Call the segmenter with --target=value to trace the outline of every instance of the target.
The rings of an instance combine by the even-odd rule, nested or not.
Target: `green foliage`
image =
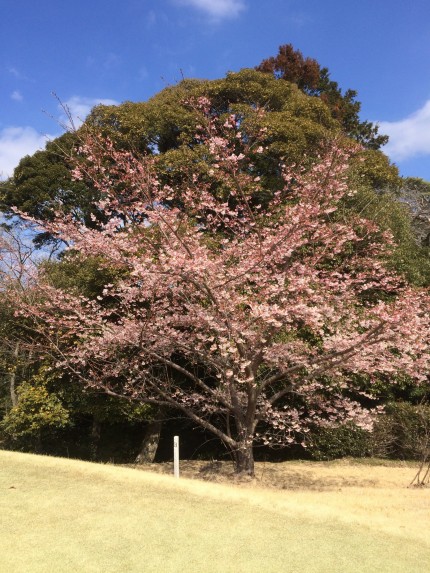
[[[430,182],[416,177],[406,177],[402,179],[402,190],[405,192],[411,192],[415,193],[417,197],[422,197],[423,199],[430,200]]]
[[[120,146],[135,150],[146,146],[157,152],[157,169],[162,182],[177,186],[183,165],[192,165],[194,171],[205,173],[209,167],[205,153],[195,138],[196,128],[204,120],[189,103],[202,95],[210,99],[213,112],[220,115],[234,113],[241,118],[241,130],[246,138],[250,138],[261,129],[265,130],[264,152],[253,160],[255,164],[255,174],[261,178],[261,185],[265,193],[273,194],[282,184],[279,167],[281,161],[291,164],[299,163],[306,168],[323,149],[327,142],[341,133],[341,127],[322,99],[307,95],[294,84],[284,81],[277,81],[275,77],[248,68],[236,73],[230,73],[223,79],[209,81],[199,80],[186,80],[162,91],[147,102],[95,108],[87,121],[88,126],[100,129]],[[351,177],[356,179],[362,187],[378,190],[398,190],[400,186],[398,170],[381,151],[366,149],[358,156],[351,171]],[[266,110],[259,116],[252,112],[256,109]],[[344,139],[344,145],[349,146],[351,140]]]
[[[370,432],[358,427],[352,423],[349,423],[335,427],[314,429],[307,437],[308,442],[307,449],[313,460],[324,461],[347,457],[354,457],[358,458],[368,456],[371,450]]]
[[[184,165],[192,165],[195,171],[204,172],[209,168],[202,144],[195,136],[198,125],[206,121],[191,103],[201,96],[209,98],[214,113],[224,116],[234,112],[239,117],[243,137],[249,140],[261,129],[265,130],[264,151],[253,159],[255,166],[255,175],[261,178],[262,195],[258,201],[264,201],[264,194],[271,194],[283,184],[280,174],[280,162],[299,163],[306,168],[322,152],[328,141],[342,133],[342,126],[323,98],[309,95],[297,85],[288,81],[278,81],[273,75],[246,68],[238,73],[229,73],[225,78],[214,80],[185,80],[174,86],[166,88],[146,102],[127,102],[118,106],[96,106],[77,133],[67,133],[47,145],[45,150],[24,158],[16,169],[13,177],[0,185],[0,196],[4,210],[9,210],[14,205],[40,219],[50,219],[54,210],[60,208],[91,227],[96,226],[100,215],[93,203],[98,196],[90,181],[74,181],[71,175],[70,160],[75,154],[83,131],[93,129],[112,139],[116,147],[138,153],[153,153],[157,155],[156,165],[161,182],[177,185]],[[352,173],[361,183],[375,189],[399,188],[398,172],[385,155],[372,149],[367,149],[363,154],[364,161],[357,161]],[[254,114],[256,109],[264,110],[265,114]],[[347,147],[352,142],[345,137],[344,143]],[[42,236],[41,241],[48,239]]]
[[[149,405],[135,401],[109,396],[101,392],[97,392],[89,388],[83,388],[82,384],[63,376],[59,371],[56,375],[56,379],[51,381],[49,385],[50,391],[56,395],[67,410],[72,421],[79,419],[82,415],[90,416],[101,423],[114,424],[122,423],[132,425],[141,424],[152,420],[154,415],[155,409]]]
[[[353,171],[350,177],[351,188],[357,192],[346,199],[343,206],[345,210],[339,214],[347,217],[356,212],[362,217],[374,221],[383,232],[387,231],[393,236],[394,246],[387,262],[392,269],[404,276],[408,282],[417,286],[428,286],[430,282],[430,248],[421,246],[417,243],[412,224],[410,208],[403,202],[399,201],[399,197],[396,187],[379,191],[368,184],[364,184],[359,174]]]
[[[76,421],[83,416],[91,416],[99,422],[109,424],[121,423],[131,425],[140,424],[151,420],[155,410],[151,406],[106,395],[88,388],[83,388],[81,383],[66,375],[61,370],[51,369],[43,372],[49,389],[59,397],[67,409],[72,420]],[[57,288],[93,299],[101,295],[106,284],[115,284],[126,271],[124,268],[112,268],[100,257],[87,257],[83,258],[73,251],[69,251],[60,260],[45,262],[43,268],[50,283]],[[109,305],[109,298],[104,301]]]
[[[375,454],[381,457],[387,457],[397,459],[421,459],[424,452],[430,448],[430,407],[429,403],[414,404],[402,401],[389,404],[386,409],[386,413],[380,416],[375,425],[373,437],[373,449]]]
[[[430,183],[422,179],[409,177],[402,180],[400,198],[409,209],[412,221],[412,227],[417,243],[425,248],[430,254]]]
[[[0,423],[0,436],[4,444],[12,449],[21,448],[31,451],[46,451],[55,455],[63,455],[67,452],[85,458],[94,455],[97,460],[101,456],[107,459],[115,451],[117,460],[129,461],[134,455],[133,447],[130,449],[130,436],[141,433],[143,424],[153,419],[155,408],[141,403],[113,397],[87,389],[57,369],[43,365],[37,374],[27,381],[21,382],[17,390],[17,406],[5,410],[3,419]],[[91,432],[91,423],[94,419],[102,429],[101,440],[103,451],[98,451]],[[121,446],[121,451],[116,451]]]
[[[8,214],[12,205],[40,220],[48,220],[52,219],[54,211],[60,208],[65,212],[84,221],[87,226],[93,225],[91,215],[94,211],[92,204],[97,195],[94,189],[88,187],[80,181],[72,180],[69,159],[75,155],[79,139],[75,133],[67,133],[46,144],[45,151],[38,151],[32,156],[25,156],[20,162],[14,171],[13,177],[0,184],[0,208]]]
[[[195,137],[197,126],[205,119],[188,103],[203,95],[210,99],[213,112],[220,115],[236,113],[241,117],[241,127],[246,134],[262,127],[267,128],[267,150],[264,155],[266,159],[264,172],[277,158],[276,167],[281,156],[291,163],[302,160],[304,154],[314,157],[325,141],[338,129],[327,108],[321,101],[305,95],[293,85],[277,81],[273,78],[250,69],[246,69],[236,73],[229,73],[224,79],[208,81],[204,80],[185,80],[175,86],[166,88],[145,103],[127,103],[122,106],[96,107],[87,120],[87,125],[101,129],[103,134],[113,139],[118,146],[133,150],[140,150],[146,146],[165,156],[165,161],[160,164],[162,171],[170,173],[190,159],[189,150],[200,146]],[[256,125],[254,109],[263,109],[267,112]],[[194,163],[198,168],[198,160]]]
[[[44,262],[42,266],[44,272],[45,272],[49,282],[57,288],[69,292],[78,293],[88,298],[93,299],[102,294],[102,292],[106,284],[115,284],[119,277],[125,272],[124,269],[114,269],[106,264],[101,257],[90,257],[82,258],[72,251],[68,251],[60,260],[48,261]]]
[[[327,68],[322,68],[316,60],[308,57],[304,58],[301,52],[289,44],[280,46],[277,56],[265,59],[256,67],[258,71],[272,75],[276,78],[295,84],[304,93],[322,100],[330,110],[331,114],[341,125],[346,134],[370,149],[378,149],[388,141],[388,136],[378,135],[378,126],[366,121],[360,121],[359,114],[362,105],[356,99],[357,91],[349,89],[343,94],[337,83],[330,79],[330,74]]]
[[[33,344],[31,320],[26,319],[29,330],[25,327],[23,318],[14,316],[14,309],[3,295],[0,299],[0,332],[2,339],[0,350],[0,369],[1,375],[0,398],[0,430],[5,444],[12,448],[21,447],[34,451],[47,451],[64,454],[69,451],[76,453],[74,441],[82,445],[77,453],[83,456],[87,455],[88,444],[91,440],[89,422],[92,418],[105,425],[103,433],[118,423],[123,435],[133,427],[139,432],[143,424],[152,418],[153,410],[148,406],[112,397],[86,389],[79,383],[56,368],[46,359],[44,365],[29,359],[27,344]],[[90,298],[98,297],[106,284],[116,282],[124,269],[113,269],[107,266],[101,257],[80,259],[74,252],[69,251],[60,260],[44,262],[43,269],[50,281],[58,287]],[[14,385],[18,399],[16,407],[12,408],[10,393],[11,375],[15,371]],[[14,353],[17,342],[21,340],[17,357]],[[112,439],[113,448],[120,440]]]
[[[361,185],[369,187],[378,192],[384,192],[388,191],[396,193],[400,192],[401,182],[399,175],[398,168],[393,164],[391,164],[389,158],[381,152],[371,149],[365,149],[362,153],[358,154],[351,170],[351,179],[355,178]]]
[[[68,412],[55,394],[49,392],[45,384],[41,378],[37,378],[30,382],[23,382],[17,390],[18,400],[18,404],[8,412],[0,424],[0,428],[7,438],[14,440],[26,440],[39,439],[41,432],[45,430],[53,430],[66,427],[70,422],[70,417]]]

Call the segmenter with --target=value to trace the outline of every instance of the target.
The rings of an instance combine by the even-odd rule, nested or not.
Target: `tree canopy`
[[[161,154],[137,157],[133,153],[118,150],[103,136],[88,135],[81,149],[87,161],[79,163],[73,173],[76,180],[90,179],[101,197],[96,206],[107,215],[104,225],[86,230],[83,221],[58,214],[45,228],[60,235],[82,256],[104,257],[110,268],[128,269],[92,300],[52,286],[41,274],[40,297],[22,305],[22,313],[35,323],[41,338],[46,340],[62,365],[86,384],[114,396],[128,396],[143,403],[175,408],[220,438],[234,455],[237,471],[253,475],[253,445],[258,442],[272,445],[302,441],[311,424],[328,425],[352,420],[367,428],[371,422],[360,396],[364,391],[358,374],[385,375],[406,372],[417,381],[424,380],[428,365],[429,300],[425,292],[409,288],[399,277],[384,268],[383,259],[390,240],[374,223],[357,215],[352,220],[337,216],[340,202],[351,193],[347,173],[349,153],[334,143],[326,144],[324,156],[307,169],[279,164],[282,186],[266,198],[257,164],[267,145],[265,128],[247,129],[247,123],[258,126],[262,110],[255,108],[246,119],[241,113],[214,114],[212,101],[202,96],[186,106],[201,119],[188,163],[183,163],[175,185],[162,181],[156,165],[165,159]],[[199,167],[203,153],[206,169]]]
[[[0,185],[2,209],[8,211],[13,206],[43,220],[48,219],[59,204],[64,205],[75,216],[83,219],[87,226],[91,227],[93,213],[90,208],[95,190],[81,182],[73,181],[69,164],[79,145],[82,130],[95,129],[110,137],[118,148],[138,153],[147,152],[165,155],[164,175],[171,174],[180,163],[187,160],[187,151],[198,143],[194,138],[198,120],[185,104],[187,99],[204,96],[211,100],[214,114],[239,113],[246,124],[247,117],[253,117],[254,123],[263,121],[266,132],[263,176],[272,178],[274,186],[278,181],[277,164],[281,158],[290,165],[307,157],[310,162],[320,151],[325,142],[342,128],[322,99],[306,95],[293,83],[276,80],[274,76],[253,70],[243,70],[238,73],[229,73],[224,79],[208,81],[204,80],[184,80],[175,86],[167,88],[146,102],[135,103],[127,102],[119,106],[96,106],[78,133],[68,133],[47,144],[46,150],[22,159],[10,180]],[[368,150],[366,154],[366,167],[361,170],[362,178],[375,188],[392,187],[398,185],[398,173],[382,153]],[[267,112],[260,119],[250,115],[249,111],[258,108]]]
[[[255,161],[255,170],[264,183],[264,193],[267,198],[282,185],[279,167],[281,161],[290,165],[297,163],[309,167],[322,151],[327,141],[344,130],[321,98],[305,94],[295,83],[277,80],[273,75],[250,69],[231,74],[220,80],[185,80],[176,85],[165,89],[146,102],[133,103],[127,102],[118,106],[96,106],[82,127],[76,133],[68,133],[47,145],[46,149],[22,160],[10,180],[0,184],[0,193],[4,210],[11,212],[12,205],[42,221],[52,219],[52,213],[60,207],[70,215],[83,221],[87,227],[95,227],[104,217],[94,205],[99,193],[90,180],[74,181],[72,175],[72,165],[85,132],[92,130],[110,138],[117,149],[127,150],[135,154],[147,153],[158,156],[157,168],[159,176],[166,184],[177,184],[182,175],[182,166],[189,162],[201,145],[195,138],[196,128],[203,119],[185,103],[190,99],[205,96],[211,100],[211,113],[228,116],[231,112],[239,115],[243,132],[256,133],[264,129],[264,151]],[[410,219],[408,211],[399,209],[397,195],[402,184],[396,168],[380,150],[366,149],[351,163],[351,186],[360,190],[361,201],[345,202],[353,211],[365,208],[367,216],[381,224],[381,213],[384,212],[384,227],[391,230],[399,243],[398,267],[409,279],[423,285],[430,278],[427,249],[415,245],[408,230]],[[195,167],[203,172],[207,169],[205,158],[202,154]],[[53,238],[42,232],[38,237],[40,243]],[[347,148],[352,143],[346,136],[341,143]],[[265,110],[260,114],[253,114],[256,109]]]
[[[357,91],[349,89],[343,94],[337,82],[331,80],[328,68],[323,67],[314,59],[304,56],[299,50],[295,50],[290,43],[279,47],[278,54],[262,61],[256,68],[260,72],[273,74],[277,78],[296,84],[300,90],[309,95],[317,97],[326,103],[333,117],[340,122],[345,133],[369,149],[378,149],[388,142],[388,136],[378,134],[378,126],[368,121],[361,121],[359,117],[361,106],[360,102],[356,100]]]
[[[95,107],[81,128],[48,143],[45,150],[22,159],[12,178],[0,184],[0,199],[8,215],[16,212],[40,228],[39,244],[62,240],[68,247],[58,260],[40,264],[36,287],[8,293],[3,303],[6,314],[27,327],[19,332],[20,352],[31,354],[34,365],[18,393],[13,375],[9,380],[21,407],[5,417],[8,432],[26,435],[30,423],[36,428],[67,425],[77,411],[99,418],[123,411],[124,397],[142,405],[128,409],[136,419],[150,418],[155,408],[175,408],[217,436],[231,451],[239,471],[253,472],[252,444],[305,444],[308,431],[314,427],[353,422],[369,428],[367,409],[381,384],[390,387],[400,371],[414,384],[427,370],[428,298],[414,286],[430,285],[430,259],[426,236],[416,234],[411,223],[424,222],[427,206],[428,183],[415,179],[401,180],[396,168],[378,148],[385,141],[372,124],[360,121],[356,92],[342,93],[325,68],[286,45],[277,57],[219,80],[184,80],[144,102]],[[4,354],[6,363],[16,369],[19,362],[12,344]],[[107,403],[97,397],[102,392],[122,401]],[[43,402],[52,407],[53,419],[48,419]],[[88,401],[79,388],[90,390]],[[33,418],[33,405],[41,411]]]

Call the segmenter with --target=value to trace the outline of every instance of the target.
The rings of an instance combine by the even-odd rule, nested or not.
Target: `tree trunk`
[[[16,382],[16,374],[15,370],[10,373],[10,395],[12,406],[14,408],[17,404],[17,397],[15,384]]]
[[[18,399],[17,401],[16,386],[16,372],[19,353],[19,343],[20,342],[16,343],[15,349],[13,354],[15,359],[14,369],[13,370],[10,374],[10,395],[12,406],[13,407],[17,406]]]
[[[95,417],[93,417],[91,432],[90,451],[91,459],[96,460],[97,458],[99,445],[101,434],[101,424],[99,420]]]
[[[254,461],[253,448],[252,443],[247,443],[243,444],[240,444],[238,448],[234,453],[235,473],[242,476],[253,477],[255,476],[254,467]]]
[[[35,454],[40,454],[43,452],[42,437],[42,432],[40,428],[36,431],[35,437],[34,435],[34,442],[33,449]]]
[[[135,464],[151,463],[154,461],[159,442],[162,425],[162,420],[157,420],[148,424],[141,446],[140,450],[135,460]]]

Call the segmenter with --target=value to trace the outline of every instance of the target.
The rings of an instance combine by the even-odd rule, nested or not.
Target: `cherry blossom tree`
[[[22,312],[31,318],[46,343],[42,351],[56,354],[59,366],[68,369],[85,384],[115,396],[123,396],[179,411],[220,438],[232,453],[237,473],[254,475],[254,444],[283,445],[304,440],[310,426],[353,422],[369,429],[372,414],[361,405],[357,374],[366,374],[371,382],[378,373],[393,377],[399,371],[406,372],[419,383],[425,381],[429,363],[429,297],[424,291],[414,290],[384,268],[383,260],[391,240],[372,223],[357,216],[345,221],[338,213],[338,205],[349,192],[347,174],[349,156],[358,150],[332,142],[323,157],[305,170],[278,165],[284,183],[274,194],[264,191],[256,164],[266,135],[236,115],[215,117],[208,100],[200,98],[197,104],[203,116],[188,163],[175,183],[167,184],[156,177],[157,155],[136,158],[129,152],[118,152],[110,142],[89,132],[83,140],[74,178],[91,181],[101,194],[97,207],[107,223],[90,228],[59,211],[52,222],[44,223],[45,230],[62,238],[78,257],[100,257],[108,267],[118,269],[118,280],[107,285],[96,301],[53,288],[40,276],[41,295],[37,304],[24,305]]]

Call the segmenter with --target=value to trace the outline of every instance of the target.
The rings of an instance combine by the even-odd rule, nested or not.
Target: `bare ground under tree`
[[[365,487],[388,488],[401,485],[408,486],[416,472],[417,462],[409,461],[396,461],[377,459],[345,459],[326,462],[297,461],[276,463],[268,462],[255,462],[255,478],[238,477],[235,473],[233,463],[226,461],[212,461],[180,460],[180,475],[185,478],[202,480],[219,483],[235,483],[245,486],[292,490],[332,491],[346,488],[361,488]],[[173,475],[173,462],[168,462],[136,465],[128,465],[128,467],[135,467],[140,470],[149,471],[162,474]],[[395,468],[399,470],[396,474],[397,480],[395,485],[387,468]],[[369,466],[373,467],[370,472]]]

